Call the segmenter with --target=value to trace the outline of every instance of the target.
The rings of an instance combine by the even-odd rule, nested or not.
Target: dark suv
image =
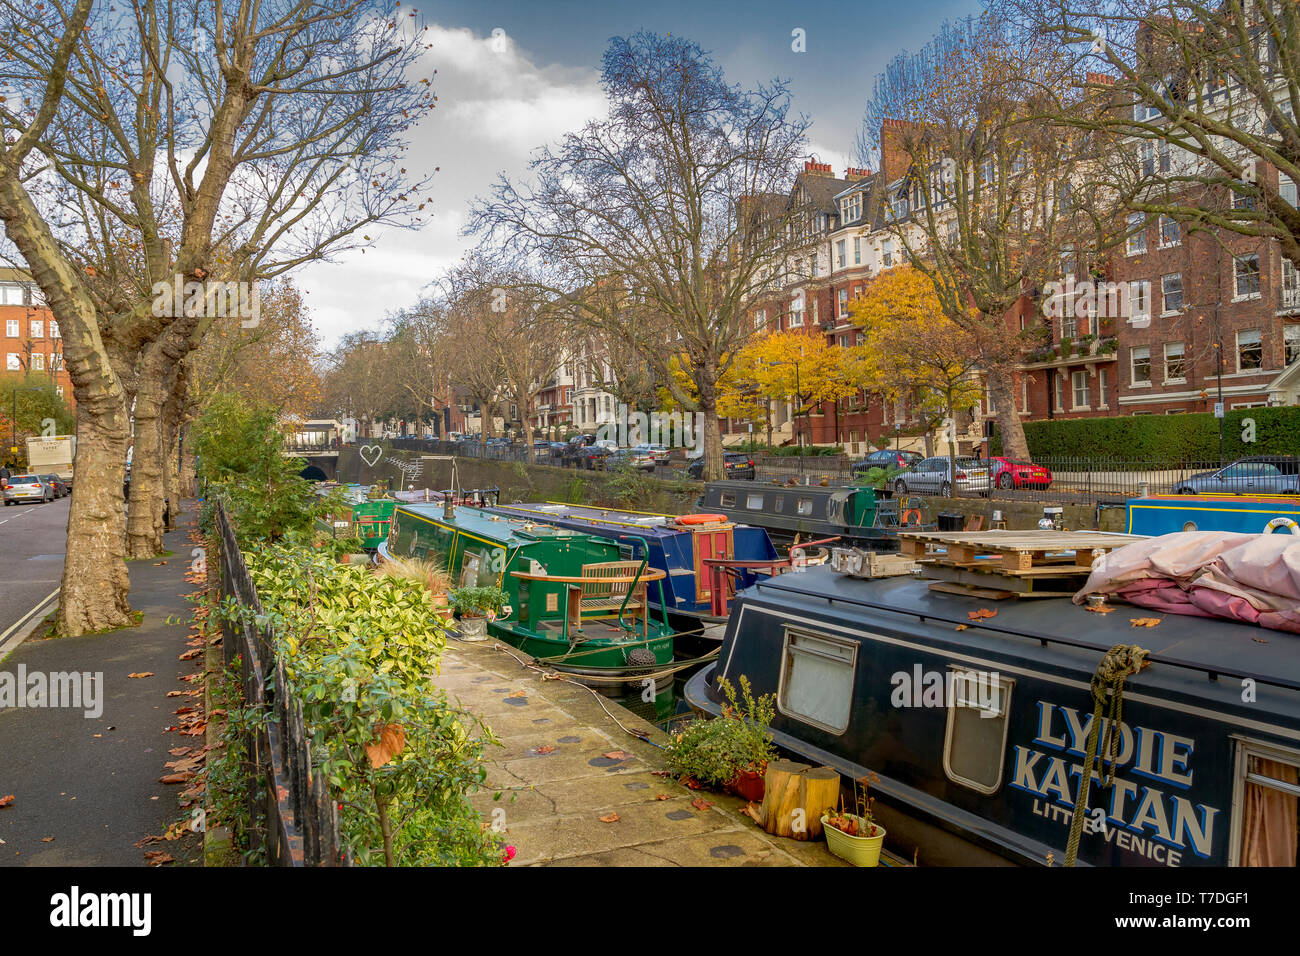
[[[724,455],[724,478],[729,479],[752,480],[756,477],[755,463],[748,454],[727,452]],[[695,480],[702,480],[704,464],[704,458],[702,456],[692,461],[688,468],[688,475]]]
[[[868,471],[872,468],[891,469],[901,469],[910,467],[923,459],[922,455],[916,452],[891,449],[882,449],[867,455],[865,459],[851,465],[851,471],[854,476]]]

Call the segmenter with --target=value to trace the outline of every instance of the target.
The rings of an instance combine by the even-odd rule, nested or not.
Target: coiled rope
[[[1098,741],[1103,711],[1107,713],[1107,735],[1102,747],[1103,759],[1109,759],[1110,768],[1103,773],[1102,788],[1112,787],[1120,743],[1119,727],[1122,719],[1123,691],[1126,680],[1147,665],[1148,651],[1136,645],[1115,644],[1102,659],[1090,681],[1094,707],[1087,741],[1085,763],[1073,814],[1064,866],[1071,867],[1075,866],[1084,819],[1087,814],[1090,786],[1098,751]]]

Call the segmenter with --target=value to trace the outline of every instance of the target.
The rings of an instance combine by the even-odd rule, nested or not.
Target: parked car
[[[1053,477],[1049,468],[1026,460],[1014,459],[1001,456],[993,456],[988,461],[992,484],[1001,489],[1022,488],[1046,489],[1051,485]]]
[[[5,505],[34,501],[45,502],[53,501],[55,497],[54,487],[39,475],[31,474],[18,474],[11,477],[0,483],[0,489]]]
[[[562,465],[566,466],[571,465],[576,468],[584,467],[582,449],[594,444],[597,440],[595,434],[580,434],[571,437],[567,442],[562,453]]]
[[[756,475],[755,464],[751,456],[745,453],[724,452],[724,475],[725,479],[753,480]],[[688,467],[688,473],[691,478],[701,480],[703,476],[704,460],[702,454],[693,460]]]
[[[875,468],[879,468],[887,471],[891,469],[903,469],[911,466],[922,460],[924,456],[916,452],[893,449],[882,449],[871,453],[864,459],[853,464],[850,469],[852,477],[857,478]]]
[[[987,496],[991,487],[988,467],[986,463],[972,457],[959,457],[938,456],[922,459],[897,476],[894,481],[895,495],[900,496],[912,493],[935,494],[946,497],[951,495],[954,490],[962,492],[976,492]]]
[[[654,445],[647,443],[641,443],[627,450],[622,458],[634,467],[651,472],[661,463],[667,463],[669,459],[668,449],[662,445]]]
[[[1198,473],[1180,481],[1174,485],[1173,492],[1180,494],[1300,494],[1300,456],[1255,456],[1238,460],[1216,471]]]
[[[43,480],[51,484],[54,489],[56,499],[58,498],[65,497],[70,494],[70,488],[58,475],[52,474],[38,476]]]

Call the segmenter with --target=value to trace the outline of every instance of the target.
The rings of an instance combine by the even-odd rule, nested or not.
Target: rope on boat
[[[1090,786],[1098,751],[1098,741],[1103,710],[1107,711],[1107,730],[1106,739],[1101,748],[1104,760],[1109,759],[1110,767],[1103,775],[1102,788],[1113,786],[1120,741],[1119,725],[1122,719],[1123,691],[1126,680],[1147,665],[1149,652],[1136,645],[1116,644],[1104,655],[1091,679],[1091,690],[1094,702],[1093,714],[1087,741],[1084,769],[1075,803],[1064,865],[1071,868],[1075,865],[1085,817],[1087,813]]]

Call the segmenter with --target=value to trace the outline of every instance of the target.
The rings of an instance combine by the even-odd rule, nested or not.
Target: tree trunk
[[[71,498],[57,626],[59,634],[69,636],[127,626],[133,623],[129,601],[129,582],[125,561],[123,487],[128,426],[126,409],[106,396],[96,403],[76,388],[77,447],[74,465],[75,492]]]
[[[158,343],[147,348],[142,360],[134,406],[134,446],[127,529],[127,553],[130,558],[140,559],[153,557],[162,550],[165,454],[162,432],[163,407],[170,392],[167,361]]]
[[[8,237],[20,251],[62,331],[65,363],[73,384],[76,405],[78,445],[74,463],[74,493],[70,505],[65,557],[56,630],[65,637],[133,624],[129,602],[129,581],[124,560],[124,517],[122,489],[129,417],[122,387],[114,373],[99,328],[95,306],[16,176],[8,170],[0,170],[0,214]]]
[[[996,409],[996,418],[999,428],[1002,446],[1001,451],[1005,457],[1018,459],[1029,459],[1029,453],[1022,423],[1014,403],[1013,374],[1009,369],[995,366],[988,370],[988,387]]]

